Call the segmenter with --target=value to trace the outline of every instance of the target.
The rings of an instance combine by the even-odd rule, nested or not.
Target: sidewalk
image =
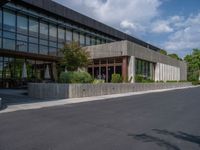
[[[195,88],[199,86],[191,86],[189,87],[174,88],[170,89],[154,90],[138,92],[127,93],[121,94],[107,95],[91,97],[78,98],[66,99],[50,101],[40,102],[36,102],[24,104],[10,105],[5,109],[1,111],[0,110],[0,114],[3,113],[13,112],[23,110],[39,109],[44,108],[50,107],[59,106],[70,104],[80,103],[87,102],[103,100],[116,98],[129,96],[145,94],[152,93],[162,92],[176,90],[180,89]]]

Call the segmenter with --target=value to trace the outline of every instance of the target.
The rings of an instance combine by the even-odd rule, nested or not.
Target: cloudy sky
[[[177,53],[181,57],[191,53],[191,49],[196,48],[200,48],[200,0],[53,0],[70,8],[88,16],[133,36],[141,39],[154,45],[167,50],[170,53]]]

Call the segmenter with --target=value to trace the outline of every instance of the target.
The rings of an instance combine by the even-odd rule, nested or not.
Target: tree
[[[184,60],[187,62],[188,66],[188,80],[191,81],[197,81],[199,80],[200,66],[200,49],[193,49],[193,50],[192,54],[185,56]]]
[[[61,49],[60,50],[63,55],[63,57],[60,63],[63,67],[64,67],[69,71],[77,71],[79,67],[80,68],[86,67],[89,63],[90,62],[89,57],[90,59],[90,53],[85,49],[80,46],[78,42],[73,42],[69,44],[65,44],[63,48]]]
[[[160,49],[162,50],[158,51],[162,54],[167,55],[167,51],[165,50]]]
[[[169,57],[179,60],[183,60],[180,58],[179,57],[177,54],[173,53],[174,54],[168,54],[168,56],[171,56]]]

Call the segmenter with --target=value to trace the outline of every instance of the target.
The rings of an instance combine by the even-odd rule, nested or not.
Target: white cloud
[[[159,11],[158,9],[161,4],[161,0],[53,0],[62,4],[84,14],[104,23],[123,31],[128,31],[133,33],[137,33],[141,31],[144,31],[146,27],[150,22],[152,19],[159,15]]]
[[[180,22],[178,27],[176,31],[169,36],[168,41],[164,43],[165,50],[166,49],[167,49],[173,52],[178,52],[178,54],[181,50],[183,54],[183,51],[185,51],[185,54],[188,49],[192,50],[191,49],[200,47],[200,41],[199,43],[200,35],[200,13],[195,16],[190,16],[181,22]]]
[[[173,32],[174,31],[172,27],[171,27],[169,22],[167,21],[158,21],[155,23],[153,23],[152,28],[152,32],[157,33],[166,33]]]

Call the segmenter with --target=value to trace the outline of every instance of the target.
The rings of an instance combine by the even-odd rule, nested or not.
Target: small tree
[[[160,49],[162,50],[158,51],[162,54],[167,55],[167,51],[165,50]]]
[[[174,54],[168,54],[169,57],[170,55],[170,57],[178,60],[182,60],[181,57],[180,59],[178,55],[173,53]]]
[[[81,47],[78,42],[73,42],[69,44],[65,44],[63,48],[61,49],[60,50],[63,55],[63,57],[60,63],[63,67],[64,67],[69,71],[77,71],[79,67],[80,68],[86,67],[89,63],[90,62],[89,57],[90,59],[90,54],[86,49]]]

